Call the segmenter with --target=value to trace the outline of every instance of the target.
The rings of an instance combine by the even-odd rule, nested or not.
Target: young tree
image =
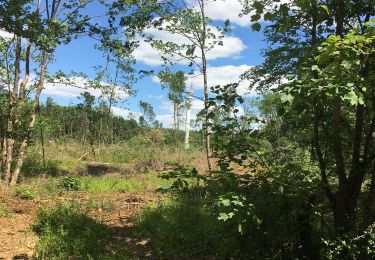
[[[177,35],[183,39],[183,42],[176,42],[158,39],[146,33],[143,34],[151,45],[163,53],[163,58],[166,63],[185,62],[191,67],[195,67],[203,77],[202,85],[204,92],[204,109],[205,121],[203,125],[205,136],[205,147],[209,173],[212,169],[211,156],[211,141],[210,122],[208,121],[209,95],[209,86],[207,69],[208,53],[215,47],[223,44],[222,40],[224,36],[224,32],[228,31],[229,21],[226,22],[224,28],[213,26],[212,19],[208,18],[206,12],[207,5],[214,1],[210,0],[201,0],[191,1],[179,0],[153,1],[149,0],[136,3],[133,9],[127,9],[133,11],[132,17],[126,17],[123,22],[127,32],[134,35],[147,28],[156,28],[172,35]]]
[[[174,129],[178,132],[180,128],[181,116],[182,111],[184,103],[184,99],[183,94],[186,90],[186,76],[182,71],[178,71],[174,73],[168,69],[161,71],[158,75],[163,88],[167,88],[169,90],[168,97],[171,102],[172,102],[173,106],[173,115]]]
[[[18,1],[0,1],[0,27],[12,35],[9,46],[4,52],[6,59],[6,72],[3,76],[8,85],[7,102],[7,121],[6,134],[3,139],[1,170],[4,176],[4,183],[12,185],[16,185],[25,157],[25,152],[34,129],[39,103],[39,99],[44,86],[47,70],[47,64],[57,46],[68,43],[73,37],[83,32],[88,25],[89,17],[82,14],[81,10],[89,4],[91,0],[72,1],[48,0],[44,2],[31,0]],[[38,70],[37,80],[27,89],[30,79],[30,71],[32,63],[32,49],[38,61],[34,68]],[[33,99],[29,99],[28,93],[34,93]],[[21,81],[22,70],[25,75]],[[23,64],[25,69],[20,69]]]
[[[292,82],[280,87],[282,101],[293,104],[292,109],[300,110],[300,116],[293,117],[296,122],[306,122],[303,126],[311,140],[304,141],[311,144],[320,169],[322,188],[326,194],[332,210],[337,234],[349,233],[359,222],[357,212],[359,208],[361,188],[367,175],[372,175],[371,165],[373,161],[368,145],[373,142],[373,126],[372,95],[368,85],[373,81],[369,74],[373,70],[371,45],[373,28],[367,22],[375,15],[374,1],[358,1],[336,0],[328,1],[310,0],[281,3],[275,8],[268,8],[272,1],[243,1],[251,6],[244,11],[255,10],[254,21],[264,18],[272,23],[265,30],[265,36],[274,45],[266,50],[266,62],[248,74],[254,73],[266,88],[278,83],[285,78]],[[252,29],[259,30],[261,24],[255,23]],[[307,123],[306,118],[310,118],[311,125]],[[329,182],[333,178],[336,182]],[[323,41],[323,46],[318,48]]]
[[[140,109],[142,114],[139,119],[140,123],[141,126],[152,127],[158,128],[162,126],[161,125],[156,119],[156,115],[152,106],[152,105],[144,101],[140,101],[139,104]]]

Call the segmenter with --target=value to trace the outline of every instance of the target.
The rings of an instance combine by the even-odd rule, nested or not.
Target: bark
[[[39,104],[40,96],[44,86],[48,55],[47,51],[43,50],[42,53],[41,70],[38,84],[35,91],[36,91],[32,109],[31,118],[28,128],[27,136],[23,140],[20,147],[16,163],[15,169],[13,173],[10,185],[14,187],[17,183],[20,172],[25,159],[26,151],[27,146],[30,139],[34,130],[36,119],[37,113],[39,108]]]
[[[202,67],[202,70],[204,82],[204,98],[205,120],[204,130],[205,140],[205,146],[207,161],[208,171],[210,175],[212,171],[211,154],[211,135],[210,130],[208,125],[209,121],[209,94],[207,74],[207,62],[205,50],[206,46],[206,27],[205,16],[206,18],[205,11],[205,5],[203,1],[200,1],[200,7],[203,31],[201,42]]]
[[[365,210],[364,208],[365,214],[365,226],[372,224],[374,221],[375,223],[375,163],[373,163],[373,165],[371,173],[371,183],[369,193],[366,200],[365,205]]]
[[[18,36],[16,40],[15,61],[14,65],[15,69],[13,83],[13,88],[9,94],[9,115],[7,125],[6,151],[4,171],[4,179],[6,184],[8,184],[10,180],[11,176],[11,169],[13,158],[13,150],[15,141],[14,138],[14,125],[16,105],[18,89],[20,78],[20,66],[22,46],[21,45],[21,38]]]

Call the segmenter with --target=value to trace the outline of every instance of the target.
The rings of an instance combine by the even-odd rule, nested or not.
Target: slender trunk
[[[207,68],[206,49],[205,51],[206,45],[206,23],[205,4],[203,0],[201,0],[200,3],[201,14],[202,24],[203,33],[201,41],[202,68],[203,78],[204,82],[204,99],[205,121],[204,127],[205,141],[205,146],[207,161],[209,175],[211,175],[212,170],[211,155],[211,135],[209,127],[209,94],[207,74]]]
[[[177,118],[176,111],[176,105],[174,102],[173,107],[173,113],[174,127],[175,133],[177,133],[177,121],[176,116]]]
[[[15,68],[13,87],[12,91],[9,92],[9,114],[7,126],[6,154],[5,158],[4,175],[4,179],[6,184],[10,184],[9,183],[11,176],[11,172],[13,157],[13,150],[15,141],[14,138],[14,130],[15,132],[14,126],[15,114],[18,89],[20,78],[20,66],[22,46],[21,43],[21,38],[17,37],[16,47],[15,62],[14,64]]]
[[[44,138],[43,126],[41,123],[40,130],[42,150],[42,155],[44,169],[46,166],[45,153]]]
[[[27,146],[30,139],[34,130],[35,123],[37,114],[39,108],[39,104],[40,96],[44,86],[48,55],[47,51],[43,51],[42,53],[41,70],[38,84],[36,90],[32,111],[31,118],[28,128],[27,135],[22,142],[20,147],[15,169],[12,175],[12,179],[10,185],[15,186],[18,180],[19,175],[25,159],[26,151]]]
[[[370,188],[365,204],[365,210],[364,208],[365,216],[365,221],[364,221],[366,226],[372,224],[375,220],[375,162],[374,162],[372,167],[371,176],[371,183]]]
[[[342,135],[341,130],[342,124],[341,120],[342,106],[341,98],[338,96],[333,99],[332,126],[332,145],[336,167],[336,174],[339,180],[339,188],[336,194],[336,202],[334,210],[335,224],[335,229],[338,234],[343,234],[347,232],[352,228],[354,219],[354,211],[350,191],[346,174],[345,163],[342,146]],[[335,0],[335,5],[336,36],[342,36],[344,32],[345,6],[345,2],[342,0]]]

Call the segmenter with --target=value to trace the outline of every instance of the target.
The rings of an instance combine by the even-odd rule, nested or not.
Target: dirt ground
[[[37,201],[22,200],[13,196],[6,192],[0,192],[0,198],[8,213],[5,217],[0,217],[0,259],[32,259],[34,248],[38,239],[32,231],[31,226],[34,221],[39,207],[50,207],[59,202],[73,200],[83,204],[87,201],[110,201],[110,208],[104,208],[100,207],[85,211],[90,216],[108,226],[111,237],[111,241],[109,250],[114,254],[125,249],[136,259],[152,258],[152,253],[148,245],[148,241],[139,241],[129,236],[129,232],[133,225],[133,221],[136,214],[142,209],[147,206],[159,203],[162,199],[161,195],[154,192],[110,193],[107,194],[93,195],[83,192],[74,192],[62,194],[59,196]]]

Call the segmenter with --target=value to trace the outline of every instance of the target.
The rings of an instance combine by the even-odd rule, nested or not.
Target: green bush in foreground
[[[106,247],[108,243],[107,229],[105,225],[99,223],[78,211],[77,207],[69,205],[59,205],[55,208],[51,209],[41,210],[38,214],[36,221],[33,226],[33,230],[40,238],[36,247],[36,259],[99,259],[105,255]]]
[[[143,211],[139,216],[135,224],[136,236],[149,239],[152,246],[157,257],[164,259],[203,259],[215,257],[227,259],[233,257],[237,258],[246,257],[246,252],[240,252],[241,248],[238,232],[224,223],[218,220],[212,209],[206,206],[200,194],[194,193],[189,193],[183,194],[178,197],[169,200],[157,207],[149,208]]]

